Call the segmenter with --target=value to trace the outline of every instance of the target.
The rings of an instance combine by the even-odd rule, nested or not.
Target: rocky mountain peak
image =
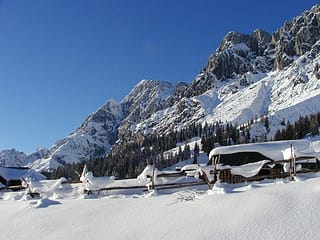
[[[272,35],[272,42],[274,45],[276,50],[274,66],[273,69],[278,69],[280,70],[286,67],[294,60],[295,56],[300,56],[307,52],[311,50],[312,46],[319,40],[320,36],[320,5],[316,5],[310,10],[306,11],[301,15],[296,17],[291,21],[286,23]]]
[[[26,157],[27,157],[25,153],[18,151],[15,149],[11,149],[9,150],[4,150],[0,152],[0,166],[11,166],[16,167],[23,166],[25,163]]]
[[[109,100],[88,117],[77,130],[64,139],[56,142],[51,148],[49,153],[30,164],[31,167],[39,169],[50,168],[54,168],[62,164],[70,162],[77,162],[90,159],[91,157],[104,156],[115,143],[119,139],[124,139],[130,135],[130,129],[133,124],[138,123],[142,120],[147,119],[153,113],[166,107],[174,102],[173,99],[176,93],[176,86],[170,83],[152,80],[143,80],[138,83],[126,97],[119,103],[113,100]],[[184,84],[179,84],[180,89]]]
[[[43,170],[47,170],[51,168],[55,168],[62,164],[65,164],[71,162],[77,162],[90,159],[92,157],[103,156],[111,147],[116,141],[118,136],[118,132],[117,130],[124,115],[122,105],[113,100],[109,100],[88,117],[75,132],[71,133],[68,137],[58,141],[53,145],[49,151],[43,151],[42,155],[31,156],[37,160],[30,161],[29,167]]]
[[[121,103],[126,112],[126,116],[119,128],[119,139],[127,138],[126,137],[130,132],[131,125],[138,123],[148,118],[155,112],[163,109],[170,106],[174,103],[174,99],[176,95],[177,87],[181,88],[182,84],[176,85],[168,82],[153,80],[141,80],[133,89],[124,99]]]
[[[256,29],[251,35],[252,38],[256,40],[257,45],[257,49],[256,52],[258,56],[264,55],[265,54],[265,50],[268,48],[272,41],[272,36],[268,33],[260,29]]]
[[[17,149],[4,150],[0,152],[0,166],[20,167],[28,164],[47,155],[50,151],[45,148],[39,148],[34,152],[29,155],[26,155],[25,153],[15,150]]]
[[[219,49],[218,47],[217,52],[225,51],[226,50],[233,50],[239,54],[241,55],[241,51],[247,51],[249,50],[255,52],[256,55],[263,55],[264,51],[271,42],[272,38],[270,34],[260,29],[256,29],[251,35],[246,34],[237,32],[229,32],[223,39],[221,43]]]
[[[260,66],[256,64],[257,56],[263,56],[265,50],[271,42],[271,36],[266,32],[262,30],[255,30],[251,35],[235,32],[229,32],[223,39],[218,49],[211,55],[205,68],[205,71],[210,71],[218,79],[222,79],[232,78],[236,74],[242,74],[249,71],[254,72],[255,70],[264,71],[266,69],[254,69]]]
[[[228,49],[233,49],[231,48],[237,47],[238,44],[244,44],[248,46],[246,47],[250,47],[252,44],[252,38],[248,35],[241,33],[232,31],[232,32],[227,33],[226,35],[221,42],[220,46],[217,51],[224,51]]]
[[[238,79],[238,76],[249,72],[250,73],[267,72],[272,69],[273,63],[271,58],[267,50],[270,46],[272,38],[270,34],[262,30],[256,30],[250,35],[237,32],[230,32],[226,34],[217,50],[210,56],[204,69],[199,74],[187,89],[185,94],[187,97],[194,96],[201,94],[213,87],[216,81],[224,81],[228,79]]]
[[[237,32],[230,32],[226,34],[217,50],[211,54],[206,65],[185,91],[185,96],[190,97],[203,93],[215,86],[217,82],[233,79],[233,81],[240,81],[247,84],[247,80],[243,79],[243,74],[249,74],[266,73],[272,70],[281,70],[288,66],[298,57],[315,48],[315,54],[320,50],[320,44],[315,46],[320,37],[320,5],[315,5],[313,8],[296,17],[291,21],[287,22],[279,29],[271,35],[261,29],[257,29],[250,35]]]
[[[125,105],[127,105],[133,102],[138,102],[142,100],[144,99],[142,98],[154,97],[158,96],[163,92],[165,95],[165,92],[170,91],[174,88],[174,85],[168,82],[153,80],[141,80],[132,90],[124,99],[121,103]]]
[[[93,113],[89,119],[90,120],[91,120],[98,123],[104,122],[107,120],[113,120],[111,121],[119,120],[120,117],[121,119],[122,113],[122,108],[120,104],[113,100],[109,100],[101,107],[94,113]]]

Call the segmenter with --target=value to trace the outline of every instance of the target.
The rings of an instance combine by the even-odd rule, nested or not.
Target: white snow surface
[[[218,183],[210,190],[188,189],[172,192],[159,191],[152,193],[134,192],[127,191],[119,192],[113,191],[103,195],[82,195],[81,185],[61,185],[62,180],[40,182],[32,184],[41,194],[40,199],[33,199],[24,192],[0,192],[0,225],[1,239],[11,240],[30,239],[131,239],[179,239],[183,240],[224,239],[252,240],[261,239],[296,239],[315,240],[319,239],[320,217],[320,173],[298,175],[295,181],[290,182],[285,179],[231,185]],[[113,184],[124,185],[137,180],[120,180]]]

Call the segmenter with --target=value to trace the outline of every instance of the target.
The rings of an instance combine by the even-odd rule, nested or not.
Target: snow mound
[[[226,192],[223,186],[220,182],[216,182],[213,186],[211,190],[210,188],[208,191],[208,195],[221,194],[226,194]]]
[[[42,198],[38,200],[35,205],[32,206],[35,208],[46,208],[52,205],[57,205],[61,204],[60,202],[46,198]]]

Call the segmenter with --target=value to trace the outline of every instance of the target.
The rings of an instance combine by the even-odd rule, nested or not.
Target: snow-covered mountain
[[[18,151],[15,149],[5,150],[0,152],[0,166],[15,167],[19,167],[27,165],[41,158],[43,158],[49,154],[49,150],[45,148],[40,148],[36,150],[36,151],[29,155],[26,155],[25,153]]]
[[[81,126],[73,133],[64,139],[58,141],[48,152],[38,155],[39,159],[27,160],[25,155],[11,152],[0,152],[6,162],[17,162],[21,164],[25,163],[38,170],[53,168],[65,163],[76,162],[104,155],[112,148],[121,151],[121,144],[137,133],[145,135],[155,132],[160,135],[189,126],[194,123],[229,122],[244,124],[253,119],[255,124],[251,126],[252,136],[264,135],[271,138],[283,119],[293,122],[301,115],[320,112],[319,100],[320,96],[320,6],[316,5],[310,10],[305,12],[271,34],[261,30],[256,30],[251,34],[230,32],[224,37],[216,51],[212,53],[201,71],[190,84],[183,83],[175,84],[160,81],[144,80],[138,83],[133,89],[120,103],[110,100],[87,118]],[[258,121],[262,116],[268,116],[270,124],[270,132]]]
[[[131,92],[125,97],[121,103],[126,112],[125,117],[122,122],[119,128],[119,136],[125,138],[131,130],[137,124],[144,120],[149,119],[152,114],[156,112],[167,108],[173,104],[175,99],[175,93],[179,91],[179,89],[184,88],[185,84],[180,84],[174,85],[170,83],[166,82],[150,80],[143,80],[137,84]]]
[[[21,166],[26,163],[25,162],[26,157],[27,157],[25,153],[17,151],[16,149],[12,149],[8,150],[5,150],[0,152],[0,162],[1,166],[15,166],[13,167],[20,166]]]
[[[270,139],[284,118],[293,122],[301,115],[319,112],[320,88],[320,76],[319,72],[320,54],[320,6],[316,6],[295,18],[271,35],[261,30],[256,30],[250,35],[233,32],[228,33],[222,41],[218,49],[210,56],[206,65],[186,89],[181,100],[176,102],[172,107],[154,113],[150,118],[138,123],[136,130],[142,130],[147,133],[152,131],[165,132],[169,129],[177,129],[187,127],[192,123],[227,121],[240,124],[244,124],[252,119],[257,120],[262,116],[269,116],[271,124],[271,130],[269,134]],[[267,134],[266,129],[257,123],[253,128],[254,134]],[[306,32],[306,36],[301,40],[301,32]]]
[[[176,91],[177,87],[169,83],[158,81],[149,81],[143,80],[137,84],[131,92],[125,97],[121,103],[118,103],[113,100],[108,101],[95,112],[91,114],[77,130],[66,138],[58,141],[54,144],[47,155],[36,160],[30,163],[29,166],[35,169],[44,170],[57,167],[62,164],[77,162],[88,160],[93,157],[104,156],[115,143],[118,139],[118,135],[124,138],[131,126],[140,121],[149,118],[150,114],[170,105],[172,97]]]
[[[66,138],[58,141],[52,146],[48,154],[44,157],[38,159],[29,164],[30,167],[37,169],[42,169],[55,168],[62,164],[81,161],[90,159],[92,157],[96,157],[104,155],[111,147],[115,142],[117,138],[117,129],[123,117],[123,109],[121,105],[112,100],[107,102],[95,112],[91,114],[77,130]]]

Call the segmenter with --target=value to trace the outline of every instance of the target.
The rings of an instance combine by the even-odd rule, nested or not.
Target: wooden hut
[[[209,164],[213,166],[215,173],[219,175],[219,179],[226,182],[233,183],[244,181],[257,180],[268,178],[273,178],[291,176],[291,177],[297,172],[302,172],[319,171],[320,167],[320,141],[298,140],[289,140],[285,141],[279,141],[245,144],[218,147],[212,150],[209,155]]]

